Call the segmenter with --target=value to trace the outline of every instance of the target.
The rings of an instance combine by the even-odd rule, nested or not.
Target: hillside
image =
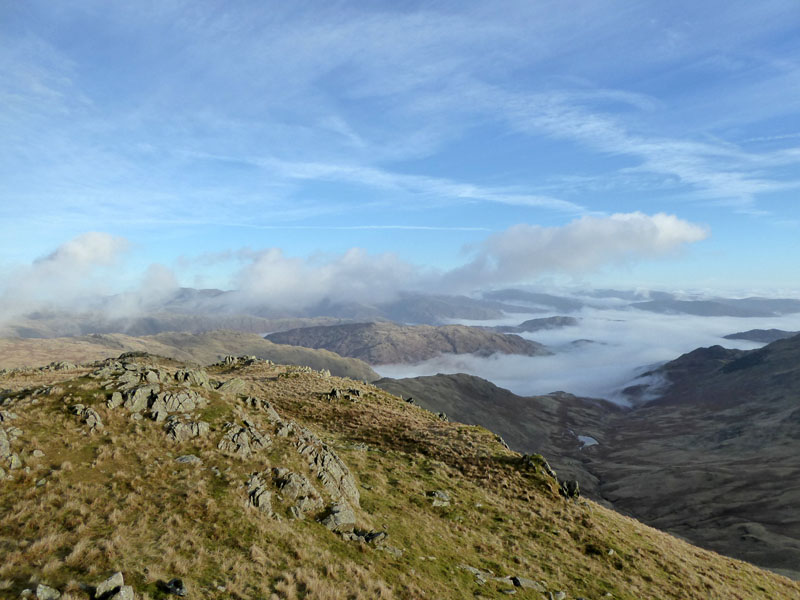
[[[647,523],[683,536],[697,544],[800,578],[800,525],[796,508],[800,503],[800,456],[798,452],[800,436],[800,335],[749,352],[718,347],[697,349],[644,376],[643,381],[653,381],[660,399],[625,410],[607,410],[595,401],[559,394],[526,399],[473,381],[465,375],[378,381],[379,385],[396,393],[409,395],[432,410],[446,410],[456,418],[481,423],[498,432],[518,451],[540,448],[553,453],[553,463],[578,478],[587,494]],[[636,392],[647,394],[645,383]],[[588,436],[588,446],[577,436]]]
[[[527,320],[516,326],[498,326],[493,329],[505,333],[516,333],[533,332],[560,328],[578,325],[579,321],[575,317],[565,316],[551,316],[553,317],[536,318]]]
[[[275,343],[330,350],[342,356],[357,358],[374,365],[386,364],[415,363],[430,359],[443,354],[476,354],[487,356],[496,353],[533,356],[550,354],[543,346],[514,335],[507,335],[479,327],[452,325],[434,327],[426,325],[406,326],[383,323],[362,323],[300,328],[271,334],[266,337]]]
[[[284,364],[303,365],[318,369],[327,369],[334,375],[369,381],[375,380],[379,377],[367,364],[357,359],[345,358],[324,350],[315,350],[273,343],[258,335],[231,331],[212,331],[197,334],[185,333],[163,333],[151,336],[133,337],[121,334],[92,335],[50,339],[0,339],[0,369],[30,366],[43,366],[53,362],[64,362],[77,363],[117,356],[122,352],[137,351],[149,351],[163,356],[204,365],[212,363],[227,355],[236,354],[246,354]]]
[[[585,500],[561,496],[557,481],[541,457],[511,453],[486,429],[441,420],[434,414],[369,385],[304,368],[231,357],[202,371],[170,359],[131,354],[75,368],[26,369],[2,374],[0,444],[6,477],[0,487],[0,549],[0,593],[13,599],[31,589],[38,598],[88,599],[112,587],[113,598],[166,598],[168,589],[196,598],[501,598],[514,591],[523,598],[726,599],[788,598],[800,596],[800,584],[691,545]]]
[[[769,343],[796,335],[800,332],[794,331],[788,331],[772,328],[774,329],[754,329],[723,336],[725,339],[740,340],[745,340],[763,343]]]

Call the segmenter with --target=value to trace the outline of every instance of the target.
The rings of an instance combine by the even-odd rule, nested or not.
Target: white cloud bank
[[[337,257],[303,259],[287,257],[278,249],[270,249],[254,255],[251,262],[239,272],[236,285],[248,298],[279,306],[307,306],[323,300],[373,302],[389,300],[401,291],[420,291],[440,293],[468,293],[486,286],[519,284],[533,281],[544,274],[561,273],[584,273],[603,266],[667,256],[709,235],[706,228],[664,213],[651,216],[636,212],[602,217],[584,216],[557,228],[520,224],[490,236],[472,248],[473,259],[463,266],[446,272],[435,272],[409,264],[393,254],[371,255],[360,249],[352,249]]]
[[[77,305],[81,300],[112,292],[105,276],[110,268],[117,264],[129,245],[127,239],[100,232],[88,232],[64,243],[51,253],[34,261],[31,265],[17,269],[8,276],[0,294],[4,314],[27,311],[46,306],[64,307]]]
[[[245,303],[284,309],[301,309],[323,301],[373,303],[391,300],[404,290],[432,293],[467,293],[483,287],[531,282],[541,275],[556,273],[583,273],[607,265],[666,256],[709,235],[705,228],[667,214],[647,215],[637,212],[602,217],[584,216],[559,227],[544,227],[522,224],[491,235],[471,248],[471,260],[461,267],[445,272],[410,264],[394,253],[371,254],[362,249],[353,248],[340,255],[319,254],[308,258],[288,257],[278,248],[222,254],[246,261],[231,278],[231,285],[239,290],[239,300]],[[134,289],[112,290],[114,277],[121,274],[118,264],[129,243],[124,239],[104,233],[85,233],[59,246],[54,252],[13,273],[0,293],[6,316],[42,307],[75,309],[87,299],[116,292],[125,292],[105,306],[115,316],[143,312],[165,298],[178,287],[178,279],[163,265],[152,265]]]
[[[521,334],[526,338],[542,343],[555,352],[550,356],[493,355],[489,357],[470,355],[445,355],[414,365],[381,365],[374,368],[383,376],[398,378],[462,372],[481,377],[522,396],[546,394],[558,390],[588,397],[600,397],[624,404],[627,400],[620,392],[645,371],[697,348],[718,345],[728,348],[753,349],[763,345],[749,341],[724,339],[724,335],[746,330],[775,328],[800,332],[800,314],[771,317],[715,317],[659,314],[628,308],[608,308],[586,307],[574,316],[579,318],[578,325],[565,328]],[[530,317],[540,318],[549,314],[538,313],[531,315],[515,315],[506,319],[506,323],[519,323]],[[484,323],[472,321],[458,321],[468,325],[479,325]]]
[[[480,246],[476,256],[470,263],[447,274],[446,279],[458,287],[475,287],[475,281],[480,285],[507,284],[524,282],[546,273],[583,273],[607,265],[665,256],[675,252],[690,243],[701,241],[710,234],[706,228],[664,213],[649,216],[640,212],[615,214],[605,217],[585,216],[559,227],[542,227],[534,225],[520,224],[488,237]]]

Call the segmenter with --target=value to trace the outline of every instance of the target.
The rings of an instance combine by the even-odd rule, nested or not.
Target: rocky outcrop
[[[236,377],[225,382],[219,385],[217,389],[218,393],[236,395],[244,393],[246,391],[247,385],[242,379]]]
[[[342,499],[350,503],[354,506],[359,506],[360,498],[357,485],[350,471],[346,465],[332,449],[307,429],[303,429],[297,444],[299,453],[307,458],[309,467],[316,473],[317,477],[331,497],[337,500]]]
[[[269,516],[274,516],[271,500],[272,494],[268,486],[269,477],[259,473],[254,473],[247,482],[248,504]]]
[[[188,415],[173,415],[167,420],[166,431],[168,437],[173,441],[178,442],[182,442],[199,437],[205,437],[209,432],[210,427],[208,423],[201,421],[192,420]]]
[[[350,505],[346,502],[338,502],[331,507],[328,513],[320,522],[326,527],[332,531],[339,533],[347,533],[353,531],[355,524],[355,514]]]
[[[311,482],[305,475],[282,468],[275,468],[273,471],[273,477],[282,497],[295,503],[290,507],[291,514],[296,518],[303,518],[307,513],[319,510],[324,506],[323,500]]]
[[[133,413],[137,413],[147,409],[150,404],[155,400],[160,389],[159,385],[146,385],[131,389],[125,392],[122,406]]]
[[[178,412],[186,413],[207,406],[208,401],[193,390],[180,390],[182,391],[162,392],[156,395],[149,403],[149,412],[154,421],[163,421],[169,413]]]
[[[8,432],[2,428],[0,428],[0,478],[5,475],[4,467],[12,470],[22,468],[22,462],[19,457],[11,448],[11,442],[16,436],[13,435],[13,430]]]
[[[258,430],[252,422],[244,420],[242,426],[230,422],[225,424],[225,431],[222,438],[218,444],[218,449],[225,453],[235,455],[241,458],[249,458],[256,451],[267,448],[273,443],[269,435]]]

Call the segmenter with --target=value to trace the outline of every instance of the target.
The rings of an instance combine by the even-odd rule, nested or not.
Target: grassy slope
[[[246,506],[247,475],[274,465],[302,471],[305,467],[288,439],[274,437],[274,445],[248,459],[226,457],[215,448],[226,420],[247,418],[264,431],[273,431],[263,415],[234,398],[199,389],[211,402],[196,415],[212,425],[210,437],[181,443],[168,442],[161,425],[145,419],[136,420],[123,408],[109,409],[88,369],[66,372],[33,371],[7,374],[0,382],[9,399],[4,408],[19,415],[9,423],[25,432],[12,445],[30,471],[15,470],[11,479],[0,482],[0,596],[15,597],[33,582],[44,581],[66,592],[65,598],[89,598],[79,585],[96,583],[118,569],[143,597],[161,598],[156,581],[182,576],[194,598],[500,598],[511,585],[490,580],[482,586],[460,563],[492,571],[497,575],[521,575],[543,581],[549,590],[564,590],[569,598],[800,598],[800,584],[693,546],[587,501],[566,501],[557,495],[554,481],[538,466],[526,467],[484,428],[440,421],[432,414],[365,384],[263,363],[240,369],[210,368],[210,376],[223,380],[236,376],[246,381],[249,393],[269,400],[282,416],[312,429],[339,453],[361,485],[360,527],[388,531],[388,546],[402,550],[402,556],[364,544],[343,541],[310,518],[295,522],[278,501],[279,521]],[[67,408],[78,400],[97,409],[106,427],[92,435]],[[333,387],[361,389],[361,401],[327,400],[323,395]],[[453,500],[450,507],[433,507],[425,492],[445,489]],[[202,466],[174,463],[174,457],[192,452],[203,460]],[[180,366],[164,359],[142,358],[173,370]],[[521,589],[521,597],[543,598],[539,592]]]
[[[40,339],[0,338],[0,369],[30,366],[42,366],[58,361],[78,363],[118,356],[121,352],[134,351],[146,351],[180,360],[202,364],[210,364],[227,355],[252,355],[284,364],[308,365],[318,369],[328,369],[334,374],[370,381],[377,379],[378,375],[365,363],[357,359],[341,357],[325,350],[316,350],[272,343],[259,335],[232,331],[212,331],[198,334],[177,332],[163,333],[151,336],[133,337],[122,334],[108,334],[73,337]]]

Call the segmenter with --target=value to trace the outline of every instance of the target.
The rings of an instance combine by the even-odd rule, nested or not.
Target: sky
[[[675,2],[583,1],[432,2],[313,2],[168,0],[113,3],[89,0],[62,2],[0,0],[0,275],[4,303],[77,296],[86,288],[103,294],[135,287],[151,291],[161,284],[244,289],[278,302],[321,299],[346,282],[355,294],[384,298],[402,288],[458,292],[528,283],[779,293],[797,288],[800,251],[800,35],[800,6],[793,0]]]

